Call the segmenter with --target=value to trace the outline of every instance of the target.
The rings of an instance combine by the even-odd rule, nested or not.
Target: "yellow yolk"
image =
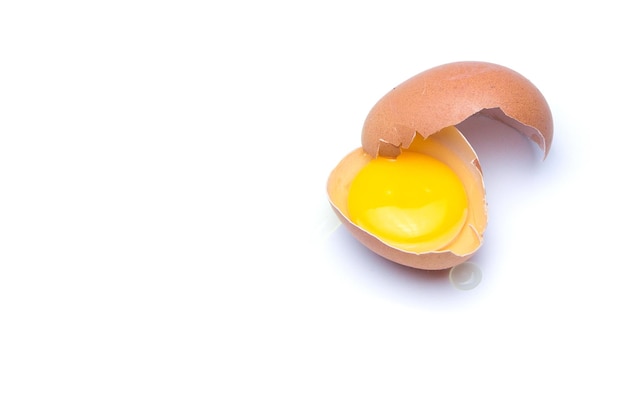
[[[453,240],[461,230],[466,221],[468,209],[468,200],[463,184],[454,171],[445,164],[425,154],[405,151],[395,159],[380,157],[373,159],[358,173],[351,184],[348,196],[348,216],[354,223],[392,246],[412,252],[422,252],[441,249]]]

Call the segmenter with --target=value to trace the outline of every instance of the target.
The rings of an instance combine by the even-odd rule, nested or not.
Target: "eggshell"
[[[362,129],[362,147],[348,154],[331,173],[326,187],[332,208],[349,231],[362,243],[374,252],[394,262],[419,269],[446,269],[462,263],[471,257],[481,246],[487,222],[487,206],[481,167],[475,152],[462,134],[454,126],[475,114],[479,113],[507,124],[531,139],[540,147],[546,157],[550,149],[553,135],[553,124],[551,112],[543,95],[528,79],[508,68],[487,62],[457,62],[436,67],[414,76],[393,89],[376,103],[367,116]],[[373,157],[396,157],[404,149],[426,153],[442,161],[452,168],[462,180],[468,195],[469,209],[467,223],[455,240],[445,247],[432,252],[414,253],[393,247],[353,223],[347,216],[347,197],[352,179]]]
[[[373,157],[360,148],[353,151],[344,158],[331,173],[327,185],[327,189],[331,205],[341,221],[358,240],[374,252],[397,263],[416,268],[429,270],[444,269],[460,264],[471,257],[482,244],[483,234],[487,224],[487,211],[483,178],[476,154],[460,131],[454,127],[449,127],[427,138],[416,137],[411,150],[432,156],[451,167],[462,181],[469,199],[468,217],[465,226],[453,242],[437,251],[422,253],[415,253],[392,247],[353,223],[348,216],[347,197],[351,182],[357,174]]]
[[[478,112],[509,125],[534,141],[547,156],[551,146],[553,131],[553,124],[551,111],[543,95],[529,80],[511,69],[495,64],[483,62],[455,62],[433,68],[416,75],[396,87],[378,101],[367,116],[362,131],[362,146],[369,155],[397,156],[402,148],[408,147],[417,131],[422,137],[428,137],[446,127],[456,125]]]

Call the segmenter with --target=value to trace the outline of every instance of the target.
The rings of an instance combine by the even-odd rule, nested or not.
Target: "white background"
[[[0,416],[248,416],[569,415],[625,415],[626,361],[624,331],[626,276],[624,272],[623,131],[626,66],[623,58],[624,24],[616,4],[607,1],[553,6],[547,1],[401,2],[257,2],[132,1],[4,1],[0,7]],[[538,85],[552,107],[555,124],[554,146],[546,161],[528,140],[495,129],[473,137],[485,172],[490,214],[485,244],[473,261],[483,272],[482,283],[470,292],[453,288],[446,273],[426,273],[397,266],[366,251],[336,222],[325,197],[327,174],[344,155],[360,145],[360,129],[368,110],[383,94],[408,77],[436,65],[459,60],[485,60],[512,67]]]

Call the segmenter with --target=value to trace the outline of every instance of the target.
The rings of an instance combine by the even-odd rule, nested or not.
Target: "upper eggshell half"
[[[513,127],[535,142],[547,156],[552,142],[553,124],[551,112],[543,95],[530,81],[518,73],[506,67],[486,62],[456,62],[435,67],[412,77],[395,88],[378,101],[366,118],[362,132],[362,147],[369,155],[397,156],[402,148],[408,148],[417,131],[422,137],[428,137],[444,128],[455,125],[480,112]]]

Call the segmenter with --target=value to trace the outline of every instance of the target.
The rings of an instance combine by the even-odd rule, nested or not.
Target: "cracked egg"
[[[457,62],[436,67],[412,77],[389,92],[376,103],[366,118],[362,132],[362,147],[354,150],[342,159],[329,176],[327,190],[331,206],[351,234],[372,251],[394,262],[419,269],[435,270],[451,268],[469,259],[481,246],[487,223],[487,205],[483,177],[478,157],[471,145],[455,125],[478,113],[509,125],[535,142],[547,157],[552,140],[553,126],[551,112],[543,95],[531,82],[515,71],[499,65],[482,62]]]

